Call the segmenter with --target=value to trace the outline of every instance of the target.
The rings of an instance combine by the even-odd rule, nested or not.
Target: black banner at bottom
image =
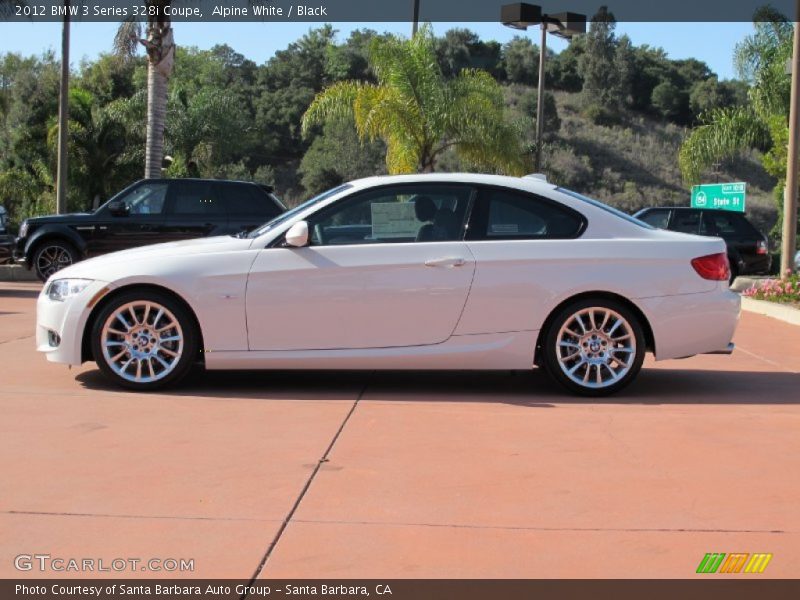
[[[294,600],[352,600],[364,598],[399,600],[460,600],[485,599],[520,600],[574,598],[632,598],[654,600],[679,598],[683,600],[718,598],[733,600],[757,598],[758,600],[800,598],[800,580],[742,579],[709,579],[702,580],[414,580],[410,579],[364,580],[262,580],[252,583],[234,580],[200,580],[178,579],[170,580],[100,579],[86,580],[54,579],[0,580],[0,597],[4,600],[11,598],[33,600],[82,600],[91,599],[114,600],[165,600],[169,599],[248,600],[287,598]]]

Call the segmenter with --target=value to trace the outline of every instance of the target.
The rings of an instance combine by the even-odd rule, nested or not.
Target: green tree
[[[359,137],[363,140],[382,139],[387,145],[386,163],[389,173],[433,172],[438,156],[452,146],[464,162],[481,168],[519,174],[525,170],[519,133],[506,119],[502,91],[496,81],[485,71],[464,69],[453,79],[447,80],[438,66],[435,51],[435,40],[429,26],[424,26],[409,40],[394,38],[372,42],[368,60],[378,82],[343,81],[333,84],[315,97],[302,119],[303,132],[308,133],[312,127],[332,119],[353,117]]]
[[[68,175],[70,184],[69,205],[71,210],[90,210],[96,200],[104,200],[130,182],[133,164],[125,164],[126,129],[124,125],[102,107],[88,90],[74,86],[70,89],[69,149],[71,158]],[[56,154],[58,131],[58,121],[52,116],[48,136],[48,143],[52,157]]]
[[[654,108],[659,111],[662,116],[668,119],[673,119],[680,114],[686,102],[685,93],[670,81],[663,81],[654,88],[651,97],[651,102]]]
[[[365,142],[360,141],[351,120],[342,120],[331,120],[325,123],[322,134],[316,137],[302,159],[299,170],[305,190],[308,194],[316,194],[346,181],[368,176],[385,173],[385,156],[386,148],[381,140]]]
[[[768,8],[759,10],[754,19],[755,33],[736,46],[735,60],[740,76],[751,83],[748,104],[712,109],[701,116],[699,126],[693,129],[681,146],[679,160],[682,173],[687,183],[697,182],[704,170],[718,162],[735,156],[747,149],[756,148],[764,150],[763,164],[768,172],[782,181],[785,176],[786,154],[785,142],[788,138],[788,113],[790,78],[785,72],[785,64],[792,52],[792,24],[776,11]]]
[[[612,118],[618,116],[629,93],[617,62],[617,48],[618,44],[615,34],[616,21],[614,15],[603,5],[592,19],[589,31],[586,35],[586,50],[580,60],[580,68],[583,79],[583,100],[586,107],[600,110]]]
[[[508,82],[529,85],[536,85],[538,81],[539,48],[526,37],[516,36],[503,46],[503,61]]]

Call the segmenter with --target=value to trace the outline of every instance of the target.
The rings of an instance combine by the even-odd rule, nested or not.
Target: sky
[[[617,35],[627,34],[635,45],[647,45],[663,48],[672,59],[696,58],[706,62],[722,80],[736,77],[732,60],[734,45],[752,32],[752,23],[634,23],[624,22],[617,25]],[[175,37],[178,44],[208,49],[217,44],[227,44],[240,53],[260,64],[319,24],[297,23],[182,23],[175,24]],[[61,24],[45,22],[29,23],[7,23],[0,23],[0,52],[17,52],[26,55],[38,55],[49,49],[59,52],[61,41]],[[76,66],[83,57],[94,58],[100,53],[110,51],[117,23],[73,23],[71,38],[71,63]],[[538,30],[530,30],[526,33],[507,28],[498,23],[434,23],[434,31],[438,36],[453,27],[463,27],[473,30],[484,40],[495,40],[504,43],[516,35],[531,35],[538,45]],[[411,28],[410,23],[334,23],[340,40],[344,40],[352,29],[365,28],[408,35]],[[550,35],[547,40],[551,48],[557,52],[566,47],[567,42]]]

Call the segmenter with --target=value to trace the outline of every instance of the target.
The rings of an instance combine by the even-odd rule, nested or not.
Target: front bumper
[[[63,302],[50,300],[46,292],[50,283],[45,284],[37,300],[36,339],[37,351],[45,353],[47,359],[52,362],[73,365],[80,365],[82,361],[82,343],[84,330],[92,308],[111,286],[105,281],[93,281],[81,292]]]

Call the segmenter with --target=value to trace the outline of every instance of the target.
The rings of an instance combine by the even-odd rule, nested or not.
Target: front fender
[[[85,256],[87,242],[73,229],[65,225],[57,224],[42,225],[29,235],[24,247],[24,258],[30,268],[33,249],[43,240],[47,238],[60,238],[65,240],[77,248],[80,253]]]

